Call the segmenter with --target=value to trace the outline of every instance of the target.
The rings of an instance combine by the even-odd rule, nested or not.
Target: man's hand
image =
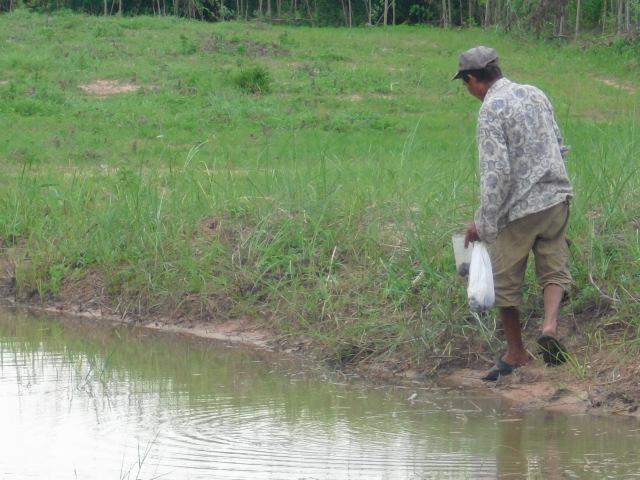
[[[476,228],[475,222],[471,222],[468,227],[465,237],[465,248],[468,248],[470,242],[472,242],[481,241]]]

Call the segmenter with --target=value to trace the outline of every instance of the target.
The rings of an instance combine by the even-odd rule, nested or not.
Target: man
[[[460,78],[471,94],[483,102],[478,115],[477,140],[480,160],[481,204],[467,230],[465,243],[482,241],[489,245],[494,277],[496,300],[507,343],[507,352],[501,356],[483,379],[492,381],[531,361],[522,339],[519,311],[522,302],[525,272],[530,250],[534,253],[537,278],[543,290],[545,316],[537,342],[546,363],[555,365],[566,361],[566,348],[557,340],[557,319],[560,303],[571,282],[568,266],[569,246],[566,236],[573,188],[565,169],[564,158],[570,149],[563,144],[552,106],[543,92],[536,87],[517,84],[503,77],[495,49],[479,46],[466,51],[460,56],[458,72],[452,80]]]

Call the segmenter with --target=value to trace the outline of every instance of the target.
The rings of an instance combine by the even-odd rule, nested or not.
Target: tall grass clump
[[[233,77],[236,85],[242,90],[249,93],[257,94],[270,92],[272,79],[267,69],[261,66],[254,66],[249,68],[244,68]]]
[[[577,191],[572,210],[572,265],[575,281],[570,313],[608,315],[630,328],[637,328],[639,288],[637,133],[637,69],[622,55],[518,41],[488,31],[456,32],[420,27],[351,30],[280,27],[238,22],[209,25],[172,18],[98,18],[61,14],[46,18],[21,11],[0,17],[0,38],[13,45],[0,54],[7,68],[0,78],[0,107],[3,132],[11,132],[0,145],[0,157],[5,173],[0,181],[0,237],[8,274],[14,278],[17,299],[73,298],[87,307],[96,305],[139,318],[159,316],[209,321],[248,316],[262,321],[287,340],[302,336],[324,350],[324,357],[337,363],[385,359],[416,363],[478,357],[486,347],[500,349],[494,317],[475,319],[466,308],[465,279],[456,276],[450,243],[451,234],[464,231],[477,206],[478,178],[474,132],[479,103],[451,79],[459,52],[479,43],[497,47],[507,75],[516,81],[538,84],[552,97],[567,144],[574,146],[567,165]],[[527,292],[526,314],[533,319],[540,315],[540,297],[535,287]]]
[[[635,160],[639,154],[637,140],[633,125],[635,118],[630,116],[628,127],[623,129],[611,125],[599,126],[595,129],[586,129],[583,141],[590,152],[589,161],[585,162],[576,181],[582,200],[572,221],[581,235],[573,258],[579,284],[578,299],[583,300],[579,308],[596,312],[602,308],[613,308],[617,315],[636,326],[638,297],[637,273],[640,269],[640,243],[638,235],[638,222],[640,185],[638,179],[640,168]],[[602,138],[609,138],[609,142],[603,142]]]

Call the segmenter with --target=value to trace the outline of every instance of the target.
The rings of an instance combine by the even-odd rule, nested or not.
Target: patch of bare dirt
[[[510,375],[501,378],[496,382],[486,382],[481,379],[492,365],[488,363],[485,368],[462,368],[449,371],[444,377],[446,382],[462,388],[489,389],[512,401],[515,408],[524,410],[537,409],[551,410],[573,414],[616,415],[640,417],[640,360],[636,357],[619,351],[625,332],[623,328],[610,322],[601,324],[604,330],[610,326],[615,329],[607,333],[606,342],[600,348],[588,348],[589,341],[581,328],[581,322],[596,322],[590,315],[578,320],[568,316],[560,319],[560,339],[568,348],[571,358],[566,364],[558,366],[546,366],[531,341],[529,350],[534,358],[530,364],[517,369]],[[536,325],[527,334],[533,341]]]
[[[636,89],[629,85],[622,84],[622,83],[614,79],[610,79],[606,78],[604,79],[599,79],[601,82],[616,89],[625,91],[631,93],[635,93]]]
[[[456,371],[447,376],[446,382],[462,388],[481,389],[489,389],[511,401],[517,410],[545,410],[561,412],[569,414],[619,415],[639,417],[638,404],[640,399],[638,387],[630,379],[617,385],[593,382],[594,380],[578,379],[564,367],[548,367],[537,363],[517,369],[514,373],[495,382],[484,382],[481,378],[486,371],[467,369]]]
[[[143,87],[132,82],[122,82],[115,80],[99,79],[87,84],[80,84],[79,88],[88,93],[96,96],[100,98],[104,98],[110,95],[135,91]]]
[[[195,335],[199,337],[236,343],[249,344],[259,347],[268,349],[272,349],[270,341],[272,336],[267,330],[250,321],[233,319],[219,324],[201,323],[188,326],[173,325],[169,323],[159,321],[148,323],[147,327],[164,331]]]
[[[238,41],[228,41],[220,36],[212,35],[206,42],[204,48],[204,52],[226,52],[236,54],[243,53],[251,57],[271,57],[286,56],[291,55],[289,51],[275,44],[269,44],[249,39]]]

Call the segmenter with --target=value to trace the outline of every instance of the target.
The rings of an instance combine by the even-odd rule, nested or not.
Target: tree
[[[450,0],[442,0],[441,23],[443,27],[447,28],[451,26],[451,5]]]

